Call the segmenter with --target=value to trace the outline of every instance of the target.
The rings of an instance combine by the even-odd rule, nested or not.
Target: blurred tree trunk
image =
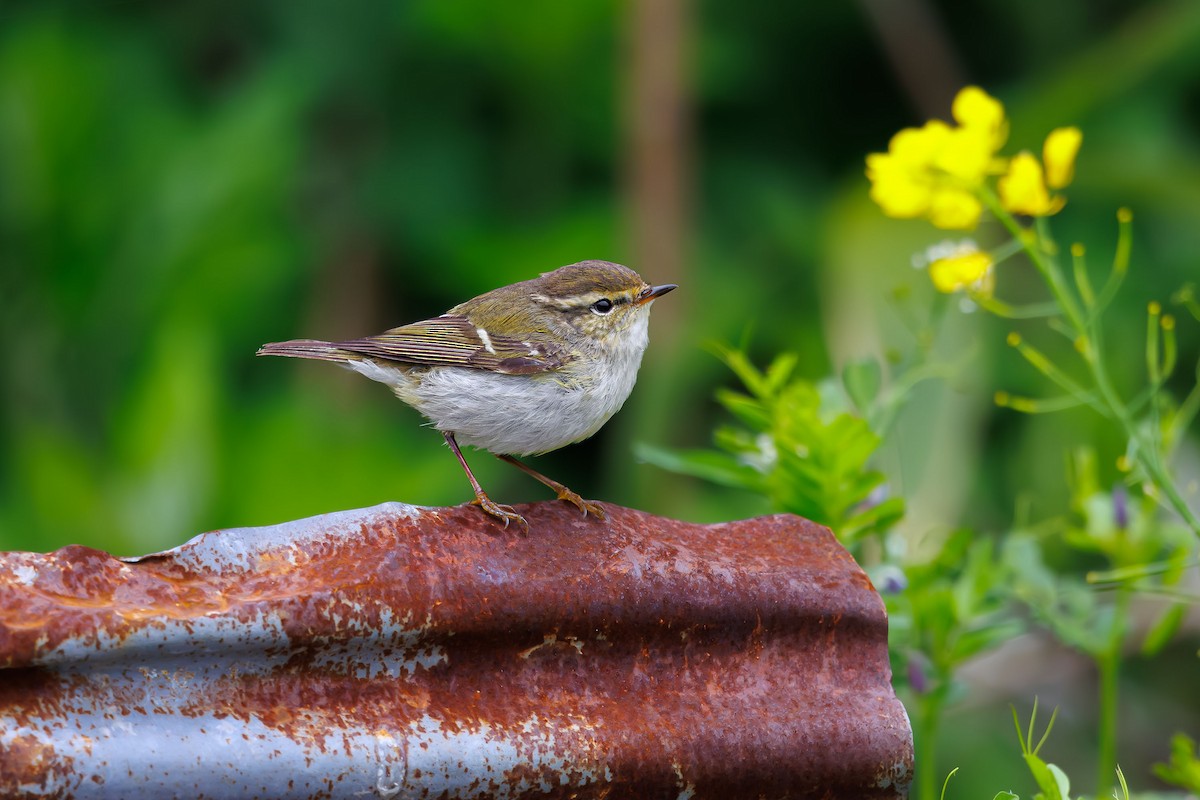
[[[965,70],[937,11],[928,0],[860,0],[865,16],[879,38],[882,49],[895,74],[896,78],[921,118],[946,117],[955,94],[967,81]]]
[[[631,0],[627,17],[627,67],[624,94],[626,203],[633,267],[655,283],[684,283],[684,244],[689,203],[691,138],[690,99],[685,73],[686,45],[690,0]],[[680,303],[663,304],[654,316],[676,317]],[[668,321],[660,329],[669,330],[675,327]]]
[[[681,416],[694,416],[698,398],[681,395],[691,383],[677,379],[677,373],[686,368],[688,359],[679,357],[678,332],[696,295],[685,266],[690,206],[693,125],[687,67],[691,0],[630,0],[625,8],[624,75],[621,100],[623,177],[629,264],[653,284],[678,283],[685,290],[654,306],[653,343],[647,353],[642,375],[655,374],[655,380],[644,381],[629,412],[620,421],[614,441],[628,442],[630,435],[651,437],[654,431],[686,431],[689,425],[680,423]],[[662,507],[662,501],[651,492],[669,494],[675,503],[685,503],[695,484],[644,465],[629,470],[630,450],[628,444],[608,449],[606,474],[613,476],[621,496],[642,507]]]

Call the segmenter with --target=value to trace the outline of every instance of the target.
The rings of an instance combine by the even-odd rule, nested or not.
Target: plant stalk
[[[1084,358],[1100,396],[1119,423],[1130,441],[1136,444],[1135,453],[1138,461],[1155,487],[1160,490],[1170,506],[1196,535],[1200,537],[1200,520],[1188,505],[1161,461],[1157,444],[1140,428],[1112,385],[1100,351],[1098,313],[1085,317],[1055,261],[1047,256],[1039,245],[1043,240],[1041,226],[1032,237],[1001,204],[993,192],[985,190],[981,196],[995,216],[1023,246],[1025,253],[1042,276],[1074,332],[1085,344],[1082,350]]]
[[[1097,765],[1097,798],[1106,798],[1112,796],[1116,766],[1118,702],[1119,694],[1119,679],[1122,645],[1125,638],[1130,593],[1128,589],[1120,589],[1114,602],[1112,628],[1107,646],[1096,658],[1099,675],[1099,741]]]
[[[919,728],[914,739],[914,758],[917,774],[917,799],[922,800],[938,800],[941,787],[938,777],[937,758],[937,740],[946,697],[946,690],[940,685],[919,698],[918,706],[920,715],[918,723]]]

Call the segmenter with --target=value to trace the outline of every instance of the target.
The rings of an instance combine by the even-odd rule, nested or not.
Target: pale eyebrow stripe
[[[532,300],[546,305],[550,305],[565,311],[576,309],[586,309],[600,299],[607,299],[616,304],[628,304],[633,302],[634,296],[628,291],[623,291],[611,294],[596,291],[592,291],[568,298],[552,298],[543,294],[534,294],[530,296]]]

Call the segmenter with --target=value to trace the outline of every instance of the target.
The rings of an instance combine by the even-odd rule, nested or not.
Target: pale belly
[[[591,436],[619,410],[632,390],[637,371],[629,370],[629,380],[618,380],[611,376],[593,382],[589,385],[563,386],[550,376],[513,376],[468,369],[444,368],[425,375],[414,392],[419,401],[412,404],[440,430],[453,432],[459,443],[499,453],[525,455],[548,452]]]
[[[590,437],[620,409],[634,387],[642,353],[639,349],[605,365],[592,380],[568,380],[569,374],[547,373],[537,376],[515,376],[465,368],[445,367],[432,370],[414,369],[369,362],[348,363],[346,367],[392,387],[397,396],[430,420],[439,431],[453,432],[458,443],[502,454],[529,455],[548,452]]]
[[[390,385],[397,396],[429,419],[439,431],[454,433],[458,443],[508,455],[530,455],[548,452],[590,437],[620,409],[632,390],[647,342],[648,306],[639,313],[617,347],[592,350],[588,359],[592,366],[586,375],[570,368],[533,375],[510,375],[459,367],[417,368],[366,360],[344,365],[368,378]]]

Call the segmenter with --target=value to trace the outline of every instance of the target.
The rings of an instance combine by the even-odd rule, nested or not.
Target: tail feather
[[[359,360],[359,356],[355,354],[337,347],[334,343],[317,340],[291,340],[283,342],[264,344],[256,353],[260,356],[267,355],[322,360],[342,363]]]

